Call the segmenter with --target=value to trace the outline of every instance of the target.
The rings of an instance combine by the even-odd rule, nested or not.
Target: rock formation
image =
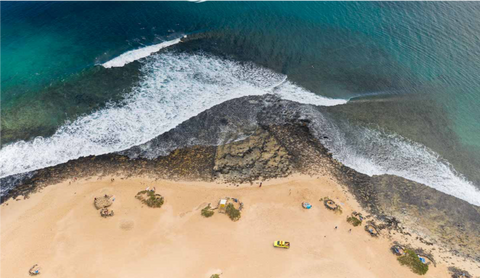
[[[254,180],[286,176],[292,173],[317,174],[328,174],[334,177],[351,192],[363,207],[378,218],[389,222],[383,226],[400,230],[399,223],[406,231],[414,229],[424,235],[424,242],[435,242],[456,253],[480,261],[480,208],[421,184],[397,176],[385,175],[371,177],[360,173],[336,161],[318,139],[321,134],[315,134],[311,129],[311,121],[301,113],[306,109],[317,109],[310,106],[282,100],[272,95],[247,97],[231,100],[216,106],[183,123],[174,129],[142,145],[117,153],[79,158],[60,165],[35,171],[29,174],[3,178],[0,182],[8,186],[15,185],[2,200],[24,196],[47,185],[75,177],[89,177],[93,175],[116,175],[126,178],[133,176],[145,176],[155,178],[210,181],[219,180],[231,183],[250,182]]]

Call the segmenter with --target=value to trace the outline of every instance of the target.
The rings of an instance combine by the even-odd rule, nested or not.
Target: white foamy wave
[[[444,193],[457,197],[475,205],[480,205],[480,191],[469,181],[459,173],[445,160],[432,150],[425,146],[397,135],[358,126],[354,126],[344,122],[335,123],[334,119],[326,119],[324,115],[311,110],[309,116],[314,118],[314,130],[317,136],[332,153],[333,157],[347,166],[370,176],[388,174],[399,176],[424,184]],[[324,135],[329,137],[323,140]]]
[[[311,104],[319,106],[331,106],[344,104],[348,102],[347,100],[343,99],[335,99],[323,97],[312,93],[303,88],[298,86],[291,82],[286,81],[274,87],[273,92],[277,95],[281,97],[282,99],[289,100],[297,102],[304,104]]]
[[[145,47],[138,49],[132,50],[122,54],[109,61],[102,64],[103,67],[107,68],[118,67],[122,67],[127,64],[132,62],[149,56],[153,53],[157,52],[162,49],[182,42],[180,38],[169,41],[167,41],[154,45]]]
[[[168,52],[151,56],[143,61],[142,70],[143,78],[139,85],[129,94],[121,105],[112,104],[101,110],[80,118],[59,128],[53,136],[46,138],[40,137],[28,142],[22,141],[3,147],[0,151],[0,177],[21,173],[59,164],[83,156],[104,154],[122,150],[145,142],[173,128],[184,121],[214,106],[230,99],[251,95],[262,95],[273,92],[283,97],[304,103],[309,101],[317,105],[333,105],[345,103],[345,100],[335,100],[318,96],[287,81],[285,76],[251,64],[241,64],[236,62],[202,54],[181,54]]]

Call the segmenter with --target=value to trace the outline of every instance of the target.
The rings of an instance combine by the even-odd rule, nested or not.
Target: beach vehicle
[[[274,247],[280,248],[284,248],[289,249],[290,247],[290,242],[282,241],[274,241]]]
[[[229,199],[225,198],[219,201],[218,210],[219,213],[226,213],[226,208],[228,200]]]

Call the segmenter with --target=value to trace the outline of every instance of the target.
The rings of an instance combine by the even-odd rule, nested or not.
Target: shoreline
[[[363,211],[353,196],[331,177],[327,176],[312,177],[304,175],[293,175],[289,177],[264,181],[260,189],[257,184],[242,184],[237,186],[211,182],[181,182],[134,177],[130,178],[108,177],[72,180],[49,186],[21,201],[9,200],[1,206],[2,220],[2,253],[10,255],[2,257],[2,277],[28,277],[27,268],[36,263],[42,266],[44,277],[88,277],[104,275],[111,277],[131,277],[135,275],[143,277],[156,273],[169,274],[175,277],[208,277],[219,268],[225,277],[263,277],[270,275],[280,277],[328,275],[335,278],[362,272],[362,277],[392,277],[393,271],[400,277],[417,277],[408,268],[400,265],[389,249],[398,235],[383,232],[380,238],[372,238],[362,227],[354,227],[346,222],[346,217],[353,211]],[[214,203],[224,196],[236,197],[246,204],[240,221],[233,222],[227,217],[216,212],[212,218],[202,218],[199,211],[208,203]],[[159,209],[148,208],[134,198],[135,193],[142,190],[148,186],[155,186],[160,194],[165,197],[165,205]],[[115,195],[116,199],[111,208],[115,211],[115,216],[104,220],[93,206],[93,196]],[[438,266],[431,266],[425,277],[449,277],[447,267],[440,258],[435,257]],[[340,215],[326,209],[318,199],[328,196],[341,205],[344,212]],[[291,240],[292,248],[288,250],[280,250],[272,247],[273,240]],[[462,267],[476,276],[474,263],[454,262],[458,267]],[[302,201],[310,202],[314,207],[307,211],[300,206]],[[92,266],[87,269],[82,268],[78,262]]]
[[[301,175],[320,177],[329,177],[339,185],[369,214],[382,231],[413,238],[425,245],[425,249],[435,246],[438,250],[455,256],[438,254],[442,260],[461,266],[461,260],[472,261],[478,266],[480,261],[480,208],[465,201],[438,191],[426,185],[393,175],[369,176],[358,172],[335,160],[319,138],[324,138],[321,130],[316,130],[311,121],[301,111],[314,108],[269,95],[238,98],[220,104],[146,143],[118,153],[84,157],[58,165],[31,172],[25,179],[20,181],[10,177],[0,179],[3,185],[17,185],[6,196],[2,196],[2,204],[16,199],[35,198],[37,191],[42,191],[59,184],[71,185],[74,180],[92,181],[92,177],[99,179],[110,177],[130,180],[134,177],[152,181],[172,181],[180,183],[213,184],[229,184],[235,187],[263,181],[272,182]],[[173,149],[165,154],[165,145]]]

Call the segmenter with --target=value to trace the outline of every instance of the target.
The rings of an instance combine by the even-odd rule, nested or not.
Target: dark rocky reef
[[[15,187],[2,197],[2,203],[7,199],[25,196],[47,185],[74,178],[89,177],[95,175],[117,175],[123,178],[142,176],[156,178],[211,181],[219,180],[231,183],[240,183],[286,176],[292,173],[317,174],[328,174],[334,177],[351,192],[363,207],[385,223],[381,227],[394,228],[401,231],[414,230],[421,234],[424,242],[434,242],[460,255],[480,261],[480,208],[426,186],[397,176],[385,175],[371,177],[360,173],[336,161],[318,138],[326,135],[311,130],[312,122],[307,116],[312,109],[322,109],[283,100],[271,95],[245,97],[225,102],[188,120],[172,130],[142,145],[117,153],[79,158],[60,165],[35,171],[22,178],[8,177],[1,180],[2,184],[15,183]]]

